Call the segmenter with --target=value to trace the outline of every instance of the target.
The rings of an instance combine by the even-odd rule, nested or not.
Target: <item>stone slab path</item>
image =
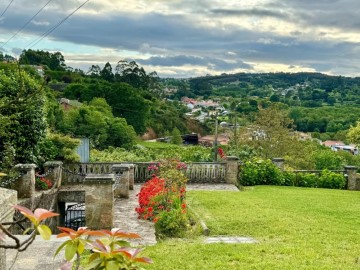
[[[118,228],[125,232],[130,232],[139,234],[141,237],[141,239],[131,240],[131,243],[142,246],[147,245],[152,245],[156,244],[156,241],[154,224],[151,222],[139,219],[135,210],[138,205],[138,199],[136,195],[140,192],[141,184],[134,184],[134,190],[130,190],[129,195],[129,199],[124,199],[120,198],[115,200],[114,210],[114,228]]]
[[[50,240],[47,241],[42,239],[40,236],[37,236],[35,240],[29,248],[23,252],[19,252],[10,249],[6,250],[6,266],[7,270],[56,270],[60,269],[60,266],[65,262],[64,257],[64,251],[61,251],[54,259],[53,257],[57,249],[63,242],[67,240],[66,238],[57,239],[55,235],[53,235]],[[26,236],[19,235],[18,238],[21,240],[25,240]],[[12,244],[13,242],[8,239],[6,242]]]

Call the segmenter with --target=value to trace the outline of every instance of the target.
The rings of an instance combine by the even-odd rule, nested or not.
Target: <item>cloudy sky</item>
[[[212,74],[244,72],[285,72],[314,71],[337,75],[360,76],[360,0],[183,0],[91,0],[57,28],[50,31],[60,22],[82,4],[86,0],[3,0],[0,4],[0,40],[1,51],[18,57],[23,49],[35,49],[61,52],[65,57],[67,66],[82,68],[85,72],[93,63],[102,66],[109,61],[114,67],[119,60],[134,60],[144,67],[147,72],[156,71],[162,77],[191,77]],[[23,30],[19,31],[45,4],[46,6]]]

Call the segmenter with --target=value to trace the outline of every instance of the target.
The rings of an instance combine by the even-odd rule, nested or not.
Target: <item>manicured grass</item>
[[[250,236],[258,240],[259,244],[204,244],[202,238],[186,240],[169,240],[147,248],[144,254],[154,259],[154,264],[145,269],[360,269],[360,192],[354,192],[339,190],[313,189],[287,187],[257,186],[243,192],[197,191],[188,192],[187,201],[200,215],[210,229],[212,235]]]

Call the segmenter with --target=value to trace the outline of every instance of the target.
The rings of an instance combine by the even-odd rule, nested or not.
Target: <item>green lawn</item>
[[[169,240],[147,248],[144,254],[154,259],[154,264],[145,269],[281,269],[360,269],[360,192],[354,192],[339,190],[311,189],[286,187],[258,186],[242,192],[198,191],[188,192],[188,202],[200,215],[210,229],[212,235],[252,236],[258,240],[259,244],[204,244],[202,238],[186,240]]]

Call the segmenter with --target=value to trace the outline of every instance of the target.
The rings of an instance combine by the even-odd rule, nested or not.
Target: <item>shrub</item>
[[[323,188],[338,189],[342,189],[344,188],[346,184],[346,180],[344,176],[342,174],[331,172],[328,170],[323,170],[320,177],[319,178],[319,187]]]
[[[186,168],[187,168],[185,164],[172,159],[173,160],[164,160],[157,164],[150,165],[148,169],[154,173],[152,179],[145,183],[138,194],[139,206],[136,210],[140,218],[152,221],[155,223],[156,234],[159,239],[167,237],[179,237],[184,236],[189,222],[189,218],[186,212],[186,207],[185,196],[186,192],[185,185],[187,181],[185,174]],[[159,176],[155,175],[156,172]]]
[[[245,164],[241,169],[239,181],[239,184],[244,186],[257,185],[283,185],[285,181],[284,180],[281,170],[269,160],[255,159],[248,160]]]
[[[318,178],[319,178],[316,174],[312,173],[300,173],[296,174],[295,182],[295,186],[304,187],[318,187]]]

